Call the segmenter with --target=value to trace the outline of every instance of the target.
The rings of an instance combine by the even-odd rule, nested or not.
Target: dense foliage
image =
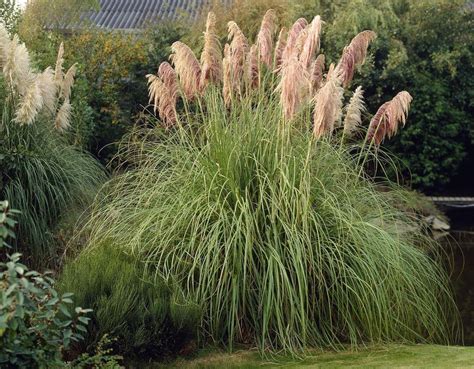
[[[91,311],[77,306],[72,313],[70,306],[72,302],[70,293],[58,294],[54,287],[54,281],[49,275],[30,270],[20,262],[20,254],[7,255],[7,260],[0,263],[0,365],[5,368],[48,368],[65,366],[62,357],[63,351],[69,349],[72,342],[76,342],[82,338],[89,320],[86,314]],[[13,227],[16,223],[11,217],[7,202],[0,202],[0,240],[3,244],[10,238],[14,236]],[[0,244],[0,253],[6,251]]]

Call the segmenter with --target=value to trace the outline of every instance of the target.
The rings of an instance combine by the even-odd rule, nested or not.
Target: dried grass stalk
[[[257,88],[259,85],[259,74],[258,51],[258,47],[254,43],[251,47],[246,59],[246,77],[247,83],[250,88]]]
[[[366,109],[365,103],[364,103],[362,86],[358,86],[345,109],[346,113],[344,121],[344,135],[349,136],[353,134],[360,127],[362,120],[362,114]]]
[[[257,36],[257,42],[259,59],[266,65],[270,68],[272,67],[273,38],[276,30],[276,19],[277,21],[276,13],[273,9],[269,9],[264,16],[262,20],[261,26],[259,32]]]
[[[315,97],[314,122],[313,132],[315,137],[319,138],[326,134],[328,135],[332,134],[336,123],[341,119],[342,109],[343,89],[338,78],[337,79],[334,73],[331,76],[317,93]]]
[[[321,86],[322,82],[323,82],[323,78],[325,63],[325,58],[324,54],[320,54],[312,64],[310,70],[310,78],[311,92],[311,96],[314,96]]]
[[[64,78],[61,85],[61,95],[63,99],[68,100],[70,99],[71,92],[74,81],[75,75],[77,71],[77,64],[73,64],[68,70],[64,76]]]
[[[298,39],[302,40],[301,39],[300,34],[304,31],[308,24],[307,20],[304,18],[299,18],[293,25],[288,33],[287,41],[286,42],[285,48],[282,55],[283,62],[289,59],[291,55],[297,52],[297,47]]]
[[[176,96],[178,95],[172,93],[167,87],[165,82],[159,77],[152,74],[146,76],[148,80],[149,86],[149,93],[150,103],[152,103],[154,107],[155,115],[157,111],[164,124],[166,128],[169,127],[176,123]]]
[[[220,43],[216,33],[216,17],[214,13],[210,12],[208,14],[206,25],[206,30],[204,33],[204,47],[201,56],[202,73],[201,74],[200,87],[202,91],[205,88],[209,82],[214,83],[219,83],[222,79],[222,63]]]
[[[172,54],[170,58],[175,67],[175,70],[179,78],[185,97],[191,100],[200,92],[201,69],[200,64],[193,52],[187,45],[179,41],[175,41],[171,46]]]
[[[55,127],[58,131],[62,132],[66,130],[70,127],[70,117],[72,109],[69,99],[64,100],[64,101],[57,114],[55,122]]]
[[[240,83],[242,79],[244,69],[245,59],[249,49],[248,40],[235,22],[231,21],[228,24],[228,31],[229,29],[228,39],[231,40],[229,49],[230,53],[230,67],[232,70],[233,85],[239,90]]]
[[[336,68],[337,73],[341,79],[343,86],[345,87],[352,81],[356,67],[363,64],[365,61],[369,44],[372,41],[376,38],[376,34],[372,31],[365,30],[354,37],[349,45],[345,47],[341,58]]]
[[[286,47],[286,42],[288,35],[288,31],[285,26],[280,30],[275,48],[274,58],[275,68],[278,71],[281,66],[283,58],[283,54]]]
[[[58,52],[55,68],[55,80],[57,84],[59,89],[61,89],[63,83],[64,75],[63,71],[64,55],[64,44],[61,42]]]
[[[159,67],[158,72],[158,77],[162,80],[166,87],[169,93],[172,100],[176,101],[179,92],[177,75],[176,72],[168,62],[162,62]]]
[[[383,104],[371,120],[367,134],[367,141],[373,141],[377,147],[381,144],[386,137],[390,138],[397,133],[400,124],[405,125],[408,112],[412,100],[412,96],[406,91],[402,91],[395,96],[392,100]]]
[[[296,54],[291,54],[288,60],[284,60],[281,69],[281,80],[276,90],[280,92],[280,100],[283,110],[286,119],[292,119],[302,104],[307,98],[310,86],[309,81],[309,76],[307,70],[299,60]]]
[[[38,80],[38,84],[40,89],[43,100],[43,106],[47,109],[49,113],[53,114],[56,110],[57,98],[57,86],[55,82],[54,76],[54,72],[51,67],[47,67],[42,73],[37,76]]]
[[[226,44],[224,48],[223,69],[223,96],[226,107],[230,107],[232,101],[233,91],[234,90],[233,86],[231,60],[230,49],[230,45]]]
[[[318,14],[313,20],[309,26],[305,40],[302,49],[300,56],[300,60],[307,69],[312,61],[315,54],[319,52],[320,46],[320,35],[322,26],[322,22],[320,17]]]

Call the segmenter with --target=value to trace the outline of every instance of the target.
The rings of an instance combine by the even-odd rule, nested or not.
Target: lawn
[[[193,359],[180,359],[167,364],[132,365],[131,368],[161,369],[168,368],[199,369],[215,369],[219,368],[242,369],[265,368],[323,368],[327,369],[344,368],[462,368],[474,368],[474,347],[424,345],[402,346],[391,345],[383,347],[364,349],[358,351],[330,352],[317,352],[305,359],[297,361],[288,359],[271,361],[259,359],[258,353],[249,351],[240,351],[232,354],[222,353],[202,353]]]

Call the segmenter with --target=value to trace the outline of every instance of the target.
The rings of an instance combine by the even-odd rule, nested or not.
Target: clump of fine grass
[[[130,171],[116,177],[105,188],[84,231],[89,237],[88,249],[99,248],[108,241],[145,263],[147,272],[181,287],[185,300],[201,305],[201,338],[222,343],[231,348],[237,343],[252,344],[263,350],[297,352],[312,347],[337,347],[340,343],[429,342],[447,343],[457,335],[457,314],[437,244],[425,236],[415,214],[404,210],[399,202],[406,191],[390,183],[390,192],[382,192],[365,173],[365,163],[376,153],[383,139],[395,133],[399,124],[405,122],[410,96],[404,92],[385,106],[372,120],[362,148],[348,144],[362,128],[364,107],[360,88],[346,109],[346,130],[342,125],[343,87],[349,84],[357,65],[363,62],[372,33],[366,32],[356,37],[344,51],[339,64],[332,65],[322,77],[321,58],[311,54],[301,59],[302,50],[319,50],[319,45],[308,45],[305,40],[318,44],[321,20],[316,16],[312,24],[301,18],[291,27],[281,55],[281,67],[275,72],[265,66],[269,55],[258,50],[269,50],[268,36],[257,46],[257,55],[235,23],[228,23],[233,41],[224,48],[222,83],[215,79],[203,85],[198,60],[184,44],[175,44],[173,57],[184,103],[183,111],[178,111],[171,88],[159,88],[167,82],[160,76],[149,76],[151,97],[167,130],[157,128],[140,132],[120,156],[130,163]],[[317,83],[311,84],[310,68],[317,69]],[[261,27],[268,27],[270,15]]]
[[[42,72],[37,72],[31,65],[28,51],[15,35],[12,39],[0,23],[0,67],[2,71],[0,75],[0,197],[8,199],[13,207],[20,210],[18,232],[18,238],[13,245],[20,251],[38,268],[54,266],[57,261],[53,233],[64,212],[89,205],[98,189],[105,179],[104,172],[92,157],[69,144],[66,137],[62,133],[69,128],[69,123],[71,110],[70,97],[74,79],[75,65],[71,66],[65,74],[63,70],[63,49],[61,44],[55,69],[47,68]]]
[[[92,252],[83,254],[73,262],[67,264],[59,281],[60,290],[73,292],[75,303],[92,308],[89,331],[82,346],[87,346],[98,342],[107,333],[118,339],[114,350],[129,357],[140,357],[144,355],[148,358],[160,357],[174,353],[195,338],[199,315],[199,309],[196,305],[184,303],[179,292],[162,280],[151,278],[144,274],[139,262],[132,257],[123,253],[111,245],[104,245]]]

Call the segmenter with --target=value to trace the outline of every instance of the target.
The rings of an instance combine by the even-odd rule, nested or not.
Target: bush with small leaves
[[[70,293],[58,294],[54,287],[54,281],[47,272],[43,274],[30,270],[20,262],[20,254],[7,255],[7,260],[0,262],[0,330],[0,368],[47,368],[63,366],[62,353],[73,343],[83,338],[82,333],[87,332],[86,327],[90,318],[86,316],[91,310],[78,307],[71,309],[72,302]],[[1,249],[8,248],[7,239],[14,236],[13,229],[15,222],[12,218],[14,211],[9,210],[8,202],[0,202],[0,231]]]

